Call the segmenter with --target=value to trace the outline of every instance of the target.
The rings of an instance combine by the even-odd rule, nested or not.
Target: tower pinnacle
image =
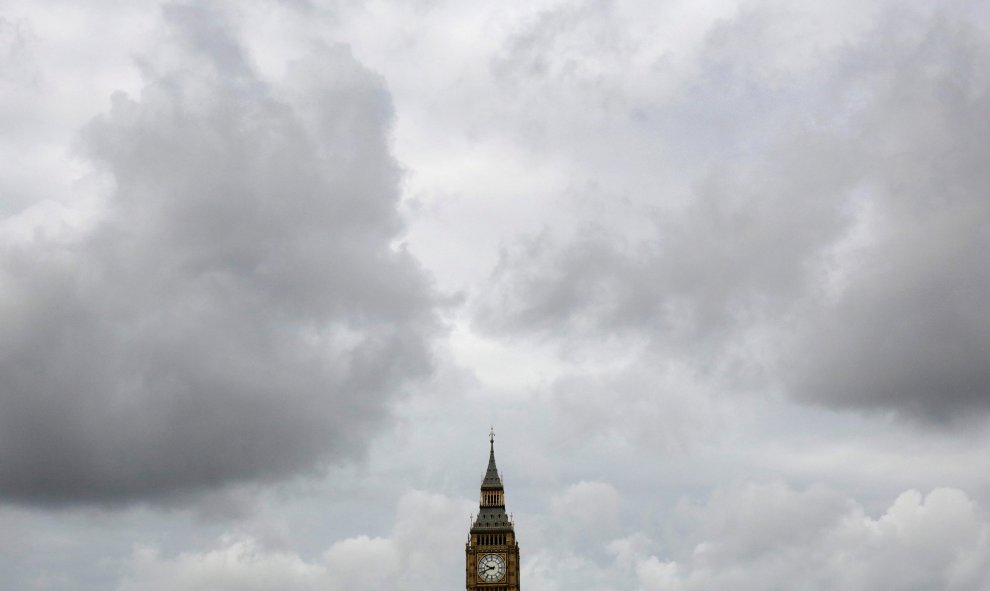
[[[502,484],[501,479],[498,473],[494,453],[494,430],[493,426],[489,434],[490,438],[490,456],[485,476],[482,483],[482,488],[495,488],[502,489]]]
[[[505,511],[505,501],[503,484],[496,465],[493,442],[494,434],[493,429],[490,433],[490,453],[487,468],[480,489],[480,506],[479,513],[474,523],[474,528],[510,528],[511,524]]]

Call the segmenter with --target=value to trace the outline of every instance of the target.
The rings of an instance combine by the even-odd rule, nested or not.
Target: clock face
[[[503,579],[506,571],[505,564],[505,560],[501,555],[493,554],[485,554],[480,557],[478,564],[478,571],[482,580],[489,583],[499,581]]]

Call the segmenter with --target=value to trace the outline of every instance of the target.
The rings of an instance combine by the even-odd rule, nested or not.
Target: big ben
[[[496,466],[494,451],[494,431],[490,435],[490,454],[487,469],[481,484],[479,512],[471,527],[466,549],[466,591],[520,591],[519,565],[519,548],[512,521],[506,513],[503,483]]]

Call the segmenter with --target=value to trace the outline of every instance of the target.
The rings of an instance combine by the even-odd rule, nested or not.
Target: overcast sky
[[[978,1],[475,1],[471,0],[166,2],[1,0],[0,5],[0,590],[249,591],[463,589],[463,547],[486,462],[490,426],[521,546],[523,583],[528,591],[886,591],[990,591],[990,7]]]

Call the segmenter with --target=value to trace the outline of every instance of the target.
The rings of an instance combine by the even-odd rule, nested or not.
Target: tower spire
[[[490,444],[490,456],[485,476],[482,483],[482,488],[495,488],[502,489],[502,484],[501,479],[498,473],[494,453],[494,428],[492,427],[489,434]]]

